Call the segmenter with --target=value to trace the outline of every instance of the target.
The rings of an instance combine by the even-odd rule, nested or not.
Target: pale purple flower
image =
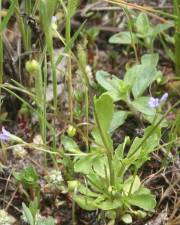
[[[3,127],[2,126],[2,131],[0,133],[0,141],[12,141],[20,143],[25,143],[22,139],[12,134]]]
[[[164,93],[160,99],[160,103],[162,103],[166,101],[168,97],[168,93],[166,93],[168,92]]]
[[[11,138],[11,133],[7,131],[4,127],[2,127],[2,131],[0,133],[0,140],[5,141],[9,141]]]
[[[52,16],[51,21],[51,23],[56,23],[57,21],[57,17],[56,16]]]
[[[163,94],[161,98],[158,98],[150,97],[148,104],[150,108],[157,108],[158,107],[166,101],[168,97],[168,93],[167,92]]]
[[[150,108],[157,108],[159,105],[159,99],[157,98],[150,97],[148,104]]]

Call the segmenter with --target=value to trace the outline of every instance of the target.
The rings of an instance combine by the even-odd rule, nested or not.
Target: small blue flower
[[[159,105],[159,99],[157,98],[150,97],[148,104],[150,108],[157,108]]]
[[[3,127],[2,126],[2,131],[0,133],[0,141],[12,141],[20,143],[25,143],[22,139],[12,134]]]
[[[163,104],[167,99],[168,97],[168,93],[167,92],[163,94],[161,98],[158,98],[150,97],[148,104],[150,108],[156,108]]]
[[[166,101],[168,97],[168,93],[166,93],[168,92],[164,93],[160,99],[160,103],[162,103]]]
[[[11,133],[7,131],[3,126],[2,129],[2,130],[0,134],[0,140],[5,141],[9,141],[11,138]]]

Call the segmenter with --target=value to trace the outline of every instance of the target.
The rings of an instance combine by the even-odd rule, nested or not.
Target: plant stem
[[[3,81],[3,35],[1,31],[0,36],[0,85],[2,85]],[[0,1],[0,12],[1,10],[1,4],[2,4],[1,0]],[[1,97],[1,88],[0,90],[0,99]],[[1,23],[1,15],[0,17],[0,25]],[[0,103],[0,109],[1,107],[1,102]],[[1,98],[0,100],[1,101]]]
[[[26,46],[27,50],[30,51],[31,49],[31,30],[26,20],[24,23],[25,34],[26,44]],[[25,1],[25,12],[27,15],[27,16],[31,15],[31,1]]]
[[[127,8],[123,7],[123,10],[126,16],[127,16],[128,22],[128,27],[130,32],[131,38],[131,44],[134,51],[135,56],[137,65],[139,62],[137,51],[136,46],[133,35],[133,22]]]
[[[174,13],[177,17],[177,19],[175,19],[175,29],[176,27],[175,34],[174,38],[175,40],[175,70],[176,76],[180,76],[180,10],[179,8],[180,0],[173,0],[174,9]]]
[[[88,152],[89,150],[89,143],[88,139],[89,135],[89,125],[88,127],[89,119],[89,95],[88,86],[86,86],[85,89],[85,114],[87,126],[86,127],[86,141],[87,139],[86,144],[86,148]]]
[[[67,72],[68,88],[68,95],[69,105],[70,119],[71,124],[73,121],[73,95],[72,78],[72,73],[71,68],[72,70],[71,66],[72,68],[71,61],[71,52],[70,48],[68,48],[68,52],[66,53],[68,53],[67,66]],[[66,43],[69,47],[70,44],[71,38],[71,18],[68,14],[67,12],[66,23]]]
[[[27,41],[27,35],[25,27],[27,28],[27,24],[26,26],[24,22],[23,24],[23,19],[20,15],[20,7],[18,2],[17,0],[15,10],[16,18],[18,25],[18,26],[20,30],[20,34],[21,32],[23,46],[26,51],[28,51],[29,47]]]

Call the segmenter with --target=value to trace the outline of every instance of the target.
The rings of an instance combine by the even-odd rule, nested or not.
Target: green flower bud
[[[27,61],[25,67],[27,71],[31,74],[36,73],[38,72],[40,67],[39,63],[35,60],[34,59],[32,60]]]
[[[67,134],[71,137],[75,136],[76,132],[76,128],[75,128],[71,125],[70,124],[67,130]]]

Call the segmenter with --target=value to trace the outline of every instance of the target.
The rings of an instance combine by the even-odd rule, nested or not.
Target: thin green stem
[[[0,86],[3,82],[3,34],[1,31],[0,36]],[[1,10],[1,4],[2,4],[1,0],[0,1],[0,12]],[[0,17],[0,25],[1,23],[1,15]],[[0,90],[0,97],[1,95],[1,88]]]
[[[25,25],[24,25],[22,16],[20,16],[20,9],[18,1],[17,0],[15,11],[17,23],[20,30],[21,35],[22,39],[23,46],[26,51],[28,51],[28,45],[26,35]]]
[[[31,49],[31,30],[25,18],[24,26],[25,32],[26,30],[25,35],[27,50],[30,51]],[[31,10],[32,6],[31,5],[31,1],[25,1],[25,12],[27,15],[27,16],[31,15]]]
[[[131,44],[134,51],[135,56],[137,64],[139,63],[139,61],[137,51],[136,46],[133,35],[133,23],[130,15],[127,9],[128,8],[123,7],[123,10],[126,16],[127,16],[128,22],[128,26],[130,31],[131,39],[132,44]]]
[[[88,125],[89,121],[89,95],[88,86],[86,86],[85,89],[85,112],[86,122]],[[88,139],[89,135],[89,127],[87,124],[86,129],[86,148],[88,152],[89,150],[89,143]]]
[[[173,0],[174,9],[174,13],[177,17],[177,19],[175,19],[175,37],[174,35],[175,43],[175,68],[176,76],[180,76],[180,10],[179,8],[180,0]]]
[[[72,68],[71,61],[71,51],[69,47],[67,54],[68,54],[67,65],[67,72],[68,88],[68,95],[69,105],[70,119],[71,124],[73,121],[73,95],[72,78],[72,70],[71,66]],[[69,46],[71,39],[71,18],[67,13],[66,22],[66,44]]]

